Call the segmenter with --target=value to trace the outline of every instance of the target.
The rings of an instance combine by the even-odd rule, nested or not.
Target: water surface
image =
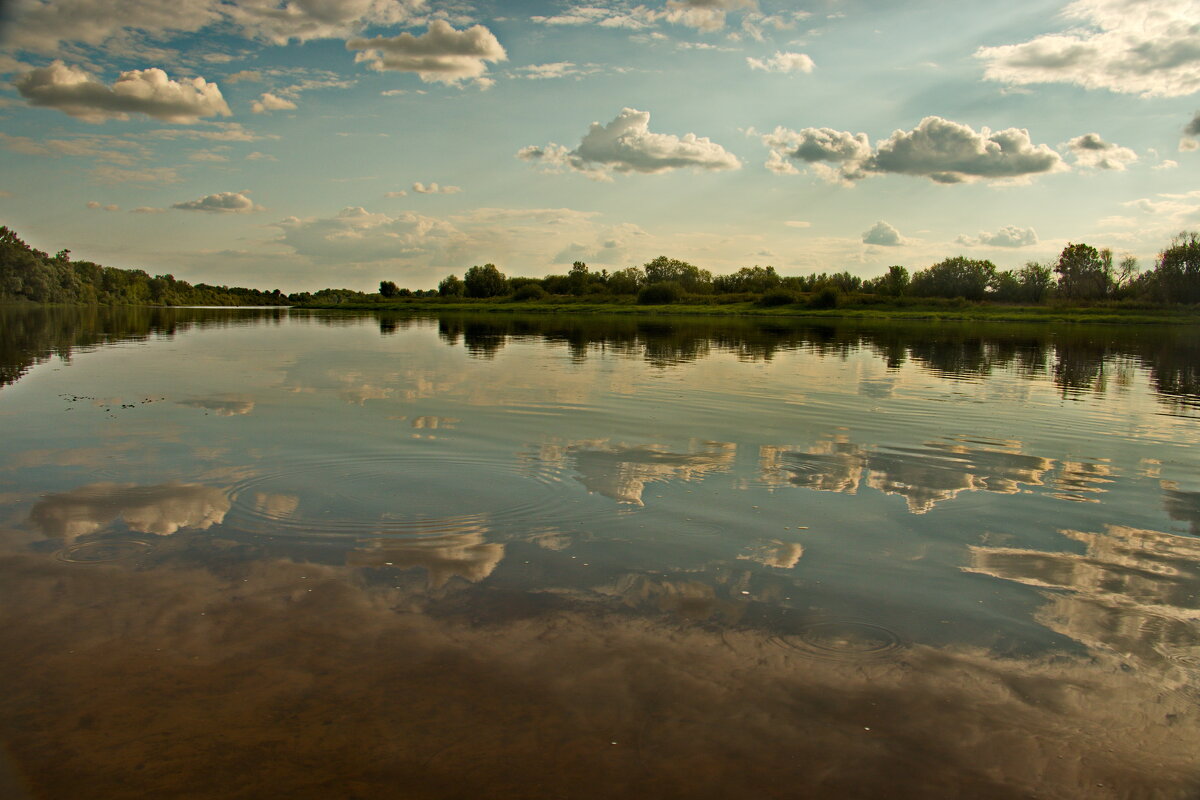
[[[26,311],[0,313],[0,677],[0,724],[12,778],[34,797],[1027,797],[1195,797],[1200,790],[1200,456],[1200,344],[1190,328],[810,324],[735,320],[359,316],[228,310]]]

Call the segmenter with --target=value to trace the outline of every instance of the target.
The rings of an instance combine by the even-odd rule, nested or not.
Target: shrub
[[[756,302],[756,305],[763,307],[773,307],[793,304],[798,302],[798,298],[793,292],[783,289],[776,289],[764,293]]]
[[[656,305],[671,304],[681,299],[683,292],[679,284],[672,282],[658,282],[644,288],[638,293],[637,300],[638,304],[647,305]]]
[[[539,285],[535,283],[525,283],[516,289],[512,296],[513,300],[518,301],[540,300],[547,297],[547,292]]]
[[[840,294],[838,290],[831,286],[825,286],[810,298],[808,302],[808,307],[814,309],[828,309],[835,308],[839,305],[840,299]]]

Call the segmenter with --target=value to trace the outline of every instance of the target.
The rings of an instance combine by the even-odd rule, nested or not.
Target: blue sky
[[[871,277],[894,263],[918,270],[952,254],[991,259],[1003,268],[1052,259],[1070,241],[1136,255],[1146,268],[1175,232],[1200,226],[1200,0],[1087,0],[1025,3],[708,0],[447,3],[417,0],[20,0],[6,6],[0,54],[0,219],[37,247],[71,249],[74,257],[193,280],[296,291],[336,285],[371,290],[384,278],[418,289],[475,264],[493,262],[510,276],[564,272],[574,260],[614,270],[666,254],[721,273],[759,263],[789,274],[844,270]]]

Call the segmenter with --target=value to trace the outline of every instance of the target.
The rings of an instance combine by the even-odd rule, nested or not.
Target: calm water
[[[162,797],[417,798],[1198,797],[1200,786],[1200,340],[1192,329],[814,325],[736,321],[374,317],[255,311],[4,312],[0,317],[0,734],[7,752],[0,795],[59,798]]]

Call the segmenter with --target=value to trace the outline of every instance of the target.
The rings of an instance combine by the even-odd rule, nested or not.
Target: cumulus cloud
[[[802,53],[786,52],[777,51],[770,59],[756,59],[748,56],[746,60],[751,69],[771,72],[788,73],[796,72],[811,73],[816,65],[808,55]]]
[[[289,110],[295,110],[297,107],[296,103],[292,101],[269,92],[263,92],[259,99],[253,102],[252,107],[253,113],[262,114],[270,111]]]
[[[874,174],[892,173],[926,177],[938,183],[956,183],[978,179],[1017,179],[1065,168],[1061,157],[1047,145],[1033,143],[1027,130],[1012,128],[994,132],[985,127],[977,132],[969,126],[934,116],[924,118],[912,131],[896,130],[888,139],[878,142],[872,151],[867,135],[824,128],[807,128],[797,132],[781,127],[761,139],[771,150],[767,167],[781,174],[798,174],[796,162],[809,166],[825,179],[849,182]]]
[[[194,123],[204,117],[230,116],[231,112],[217,85],[201,77],[172,81],[163,70],[155,68],[122,72],[110,88],[84,70],[69,66],[57,59],[50,66],[30,70],[17,78],[13,84],[30,105],[52,108],[89,122],[102,122],[109,119],[128,119],[129,113],[139,113],[172,123]]]
[[[594,121],[576,149],[569,151],[561,145],[531,146],[523,148],[516,155],[523,160],[539,163],[552,170],[566,168],[581,172],[595,179],[610,180],[613,172],[659,173],[686,167],[711,171],[740,168],[741,164],[737,157],[706,137],[698,137],[691,132],[681,137],[649,132],[650,113],[625,107],[615,119],[606,125]]]
[[[407,196],[408,192],[404,190],[400,190],[396,191],[390,191],[385,193],[384,198],[396,198],[403,197]]]
[[[119,206],[112,204],[105,204],[95,201],[90,201],[85,204],[87,208],[95,210],[102,210],[111,212],[120,211]]]
[[[1051,171],[1061,167],[1062,158],[1047,145],[1033,145],[1027,130],[1012,128],[992,133],[987,127],[978,132],[967,126],[931,115],[910,131],[895,131],[890,138],[877,144],[875,154],[867,165],[869,170],[923,176],[941,183],[955,183],[974,178],[1016,178]]]
[[[1074,138],[1065,144],[1073,156],[1075,164],[1080,167],[1107,170],[1124,171],[1127,165],[1138,160],[1137,154],[1132,150],[1103,140],[1098,133],[1089,133]]]
[[[885,221],[879,220],[872,228],[862,233],[862,240],[865,244],[881,246],[897,246],[903,244],[903,239],[897,229]]]
[[[200,211],[214,213],[249,213],[264,210],[261,206],[257,205],[247,196],[250,192],[243,191],[239,192],[222,192],[206,196],[196,200],[177,203],[170,207],[177,209],[191,211]]]
[[[966,246],[1023,247],[1037,244],[1039,240],[1033,228],[1021,228],[1009,225],[1001,228],[995,232],[988,232],[980,231],[977,236],[960,235],[955,241]]]
[[[427,185],[420,182],[414,182],[412,186],[413,191],[419,194],[455,194],[461,192],[461,187],[449,185],[445,186],[441,186],[436,182],[432,182]]]
[[[1045,34],[1019,44],[980,48],[974,55],[986,63],[985,78],[1007,84],[1070,83],[1087,88],[1150,96],[1183,96],[1200,90],[1200,46],[1197,42],[1197,21],[1200,17],[1200,0],[1077,0],[1066,7],[1062,17],[1080,26],[1058,33]]]
[[[430,22],[427,33],[419,36],[403,33],[395,37],[354,38],[346,42],[347,49],[359,51],[355,58],[356,62],[366,62],[372,68],[379,71],[416,72],[422,81],[455,84],[465,79],[488,80],[483,78],[487,70],[486,62],[499,62],[507,59],[507,54],[497,39],[486,27],[479,24],[459,32],[442,19]]]
[[[777,126],[774,132],[762,136],[762,140],[771,150],[766,166],[779,174],[799,174],[800,170],[792,162],[800,162],[810,166],[823,177],[830,180],[840,179],[845,181],[863,177],[862,166],[870,157],[872,152],[868,137],[865,133],[854,134],[827,128],[806,128],[797,132]]]

